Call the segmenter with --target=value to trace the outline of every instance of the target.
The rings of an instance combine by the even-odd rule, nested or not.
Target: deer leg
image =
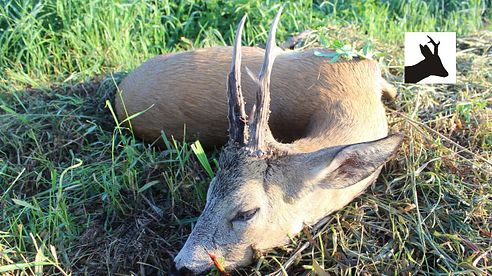
[[[397,91],[395,87],[391,84],[386,81],[382,76],[380,80],[380,81],[382,89],[382,95],[385,99],[390,101],[394,101],[397,95]]]

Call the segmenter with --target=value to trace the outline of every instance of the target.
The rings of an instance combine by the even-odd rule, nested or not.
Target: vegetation
[[[269,24],[283,1],[131,1],[81,0],[67,1],[2,0],[0,10],[0,274],[62,274],[79,273],[98,274],[117,273],[130,274],[157,273],[165,275],[172,259],[184,242],[204,204],[207,186],[212,176],[219,150],[205,153],[199,145],[162,136],[166,147],[159,150],[137,139],[115,119],[111,103],[118,82],[130,71],[146,59],[158,54],[216,45],[231,45],[233,32],[242,15],[248,13],[244,44],[264,45]],[[399,88],[399,98],[388,106],[391,129],[405,133],[406,139],[398,156],[387,165],[377,183],[351,204],[328,218],[329,223],[296,236],[288,247],[270,251],[251,266],[240,270],[242,274],[290,273],[391,274],[481,274],[492,273],[492,63],[491,0],[456,1],[302,1],[287,2],[279,28],[278,41],[284,41],[290,35],[309,29],[317,31],[305,41],[306,48],[321,44],[331,46],[350,44],[359,49],[371,42],[384,69],[385,76]],[[458,83],[454,85],[402,85],[403,59],[402,46],[404,31],[456,31],[458,38]]]

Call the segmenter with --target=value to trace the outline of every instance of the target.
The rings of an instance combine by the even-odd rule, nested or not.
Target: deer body
[[[366,141],[386,137],[387,131],[384,109],[380,101],[382,89],[391,89],[381,76],[379,65],[373,60],[342,61],[330,64],[328,59],[315,56],[312,49],[300,52],[283,52],[276,58],[272,73],[271,92],[272,96],[270,125],[275,137],[282,141],[289,142],[305,137],[312,139],[319,137],[320,142],[300,145],[306,149],[310,147],[314,150],[325,146]],[[225,97],[226,77],[231,61],[232,47],[215,47],[155,57],[146,62],[126,77],[120,85],[123,101],[129,114],[133,114],[151,108],[131,121],[136,134],[146,140],[152,142],[160,137],[161,130],[181,141],[183,133],[183,125],[186,125],[186,138],[191,140],[198,139],[206,146],[223,146],[227,140],[227,98]],[[243,55],[243,65],[255,72],[259,72],[264,53],[263,49],[252,47],[242,47]],[[255,99],[256,85],[243,69],[242,85],[246,102],[246,109],[250,110]],[[125,117],[121,98],[116,96],[116,108],[120,119]],[[353,129],[358,129],[364,125],[364,133],[353,133]]]
[[[195,136],[208,145],[224,144],[228,128],[229,139],[219,158],[219,170],[210,184],[205,207],[188,239],[176,258],[172,275],[186,275],[205,272],[213,266],[209,256],[223,257],[226,270],[251,263],[255,250],[263,251],[286,243],[306,225],[314,224],[328,214],[345,206],[375,180],[385,162],[394,154],[402,139],[399,135],[388,135],[388,128],[380,91],[392,89],[381,77],[378,64],[370,60],[341,61],[331,64],[325,59],[314,56],[313,50],[298,52],[279,52],[275,45],[275,30],[280,15],[279,11],[272,25],[265,51],[250,47],[241,47],[241,33],[246,17],[240,23],[233,48],[222,47],[199,50],[159,57],[146,62],[127,77],[121,84],[122,97],[129,115],[153,107],[132,121],[133,130],[142,137],[151,140],[159,136],[161,130],[178,138],[185,123],[188,135]],[[127,116],[123,110],[121,99],[117,96],[116,106],[120,120]],[[243,72],[246,67],[259,75],[251,78]]]

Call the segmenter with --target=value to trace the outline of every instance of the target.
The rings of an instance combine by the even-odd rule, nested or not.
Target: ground
[[[191,149],[192,141],[176,141],[162,134],[167,147],[159,149],[141,141],[115,120],[112,103],[118,82],[142,61],[156,54],[231,43],[233,29],[246,11],[250,19],[245,31],[245,45],[263,45],[269,24],[280,4],[276,2],[248,1],[231,2],[213,1],[185,1],[169,3],[89,1],[5,1],[0,11],[0,217],[0,274],[166,274],[171,261],[183,244],[204,204],[207,186],[213,172],[207,171],[205,163],[213,168],[220,149],[205,152]],[[387,164],[377,182],[345,208],[329,216],[322,225],[307,229],[293,239],[292,245],[266,252],[253,265],[236,271],[247,276],[272,272],[294,274],[418,274],[455,273],[484,275],[492,272],[492,69],[492,33],[490,27],[490,1],[409,2],[404,6],[398,1],[381,4],[371,0],[354,4],[300,1],[287,4],[279,30],[279,41],[308,29],[316,30],[300,46],[310,47],[352,44],[359,49],[371,41],[386,78],[397,87],[399,95],[395,101],[386,103],[391,130],[405,133],[405,140],[397,156]],[[458,81],[456,85],[407,85],[402,83],[402,32],[419,30],[457,31]]]

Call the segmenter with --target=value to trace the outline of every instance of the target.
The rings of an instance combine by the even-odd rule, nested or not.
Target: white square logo
[[[456,83],[456,32],[405,32],[405,71],[404,73],[405,83],[443,83],[452,84]]]

